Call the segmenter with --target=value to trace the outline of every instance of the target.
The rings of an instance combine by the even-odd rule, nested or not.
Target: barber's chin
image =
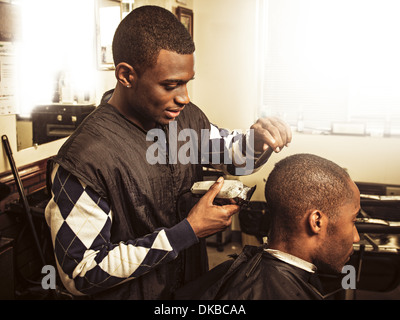
[[[177,119],[172,118],[174,119],[166,118],[162,118],[158,120],[158,123],[161,125],[167,126],[168,125],[172,122],[176,120]]]

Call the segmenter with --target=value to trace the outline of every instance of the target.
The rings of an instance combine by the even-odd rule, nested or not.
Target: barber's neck
[[[129,89],[125,88],[118,83],[108,103],[117,109],[122,115],[142,129],[146,132],[156,127],[156,122],[145,118],[132,107],[129,100],[127,93]]]

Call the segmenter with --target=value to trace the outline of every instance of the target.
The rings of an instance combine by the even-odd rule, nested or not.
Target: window
[[[397,15],[400,10],[400,0],[260,0],[260,33],[259,38],[262,45],[262,97],[260,115],[278,115],[300,130],[316,132],[337,133],[357,133],[382,136],[391,136],[400,135],[400,44],[397,37],[400,32],[400,20]]]

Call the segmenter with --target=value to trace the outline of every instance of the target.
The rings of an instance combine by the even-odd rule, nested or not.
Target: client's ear
[[[133,83],[136,79],[137,75],[133,67],[127,63],[123,62],[121,62],[116,66],[115,71],[115,76],[118,82],[123,86],[128,88],[132,87]]]
[[[311,233],[315,234],[319,234],[321,231],[324,226],[325,228],[325,216],[322,211],[318,210],[313,210],[309,212],[308,219],[308,223]]]

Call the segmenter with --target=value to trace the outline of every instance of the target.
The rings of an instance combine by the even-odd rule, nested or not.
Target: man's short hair
[[[143,72],[149,67],[155,65],[160,50],[163,49],[181,54],[192,54],[195,50],[195,46],[192,37],[182,23],[169,11],[163,8],[155,6],[142,6],[129,13],[120,23],[115,33],[112,46],[114,63],[116,67],[121,62],[129,63],[139,74]]]
[[[279,239],[286,241],[296,234],[297,227],[304,214],[310,210],[320,210],[328,215],[330,221],[335,221],[339,207],[352,198],[353,194],[350,184],[351,178],[345,170],[333,162],[315,155],[309,154],[298,154],[288,157],[278,162],[270,174],[266,183],[265,190],[265,194],[268,210],[271,220],[270,232],[269,237],[272,239]]]

